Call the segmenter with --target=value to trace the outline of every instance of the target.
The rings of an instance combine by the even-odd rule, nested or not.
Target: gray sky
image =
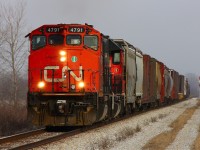
[[[177,70],[180,74],[193,73],[200,75],[200,30],[200,0],[27,0],[27,11],[28,25],[31,30],[44,24],[71,23],[86,23],[94,25],[95,28],[104,34],[108,35],[112,38],[123,38],[135,46],[140,48],[144,53],[148,54],[165,63],[168,67]]]

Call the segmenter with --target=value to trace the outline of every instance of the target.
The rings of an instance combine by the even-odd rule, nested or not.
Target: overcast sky
[[[95,28],[104,34],[108,35],[112,38],[123,38],[135,46],[140,48],[144,53],[148,54],[165,63],[168,67],[177,70],[180,74],[193,73],[200,75],[200,7],[200,0],[27,0],[27,18],[29,29],[31,30],[44,24],[73,23],[86,23],[94,25]]]

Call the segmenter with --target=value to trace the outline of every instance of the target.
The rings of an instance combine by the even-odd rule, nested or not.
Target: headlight
[[[38,88],[43,88],[45,85],[46,84],[42,81],[41,80],[38,84]]]
[[[63,55],[60,59],[61,62],[65,62],[66,61],[66,57],[64,56]]]
[[[65,56],[66,54],[66,52],[64,51],[60,51],[60,53],[58,53],[62,56]]]
[[[79,84],[79,88],[83,88],[84,86],[84,82],[80,82]]]

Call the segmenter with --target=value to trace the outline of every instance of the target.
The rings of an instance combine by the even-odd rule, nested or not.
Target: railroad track
[[[35,130],[22,133],[13,135],[12,136],[8,136],[6,137],[0,138],[0,145],[4,144],[5,143],[14,141],[28,137],[44,133],[45,132],[44,128],[40,129]]]
[[[86,132],[93,129],[105,126],[106,125],[117,122],[122,120],[127,119],[134,116],[140,115],[149,111],[163,108],[164,107],[160,107],[156,108],[152,108],[142,111],[133,113],[135,114],[127,115],[122,118],[118,118],[111,120],[106,121],[94,124],[95,125],[78,128],[66,128],[64,132],[47,132],[44,128],[42,129],[37,130],[24,133],[11,136],[3,138],[0,139],[0,149],[6,149],[20,150],[31,149],[48,144],[54,142],[55,142],[68,137],[79,134],[79,133]],[[173,103],[169,105],[167,106],[170,106],[175,104],[177,103]]]
[[[11,149],[16,150],[22,150],[35,148],[49,143],[57,141],[70,136],[75,135],[82,132],[82,129],[80,128],[74,128],[70,127],[72,128],[67,128],[66,127],[65,132],[47,132],[44,128],[42,129],[32,131],[24,133],[18,134],[11,136],[3,138],[0,138],[0,149],[3,150]]]
[[[28,138],[34,136],[40,135],[45,133],[46,132],[44,128],[39,129],[35,130],[34,130],[18,134],[16,134],[14,135],[1,138],[0,139],[0,149],[6,149],[6,145],[8,145],[17,141],[24,140],[22,139]]]

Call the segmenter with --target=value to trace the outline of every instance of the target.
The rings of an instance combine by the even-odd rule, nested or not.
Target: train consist
[[[90,125],[96,122],[107,120],[149,107],[154,107],[176,100],[185,98],[189,96],[189,86],[185,77],[174,70],[170,69],[164,64],[151,56],[146,54],[123,39],[112,39],[108,36],[105,36],[91,25],[85,24],[58,24],[56,25],[44,25],[34,30],[26,36],[30,38],[30,50],[28,70],[28,114],[33,123],[37,125],[52,126],[81,126]]]

